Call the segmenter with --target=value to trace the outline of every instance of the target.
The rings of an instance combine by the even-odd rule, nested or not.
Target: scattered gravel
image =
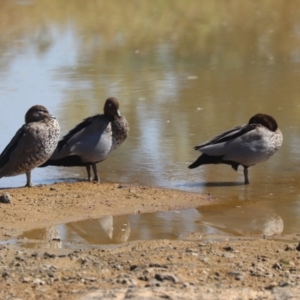
[[[291,243],[288,252],[284,242],[262,239],[250,240],[236,240],[210,243],[200,242],[159,240],[130,243],[113,249],[105,248],[89,250],[53,249],[46,251],[39,249],[17,249],[13,246],[2,247],[0,253],[0,299],[108,299],[234,299],[275,299],[297,299],[300,292],[300,254],[296,249],[297,243]],[[225,256],[224,253],[236,253],[234,258]]]

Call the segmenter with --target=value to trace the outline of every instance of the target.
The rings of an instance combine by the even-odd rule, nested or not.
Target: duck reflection
[[[61,241],[59,232],[56,226],[50,226],[50,227],[34,229],[34,230],[24,232],[23,234],[19,236],[19,238],[26,239],[29,241],[24,243],[24,247],[29,248],[62,248],[62,243]],[[38,240],[40,243],[35,242]]]
[[[71,236],[75,234],[80,237],[89,244],[115,244],[124,243],[128,241],[131,231],[130,224],[126,216],[107,216],[98,219],[88,220],[66,224],[66,239],[71,240]]]
[[[218,231],[229,234],[246,236],[261,235],[270,236],[279,235],[283,232],[284,226],[283,219],[275,211],[260,203],[255,204],[242,203],[242,204],[234,207],[226,205],[225,204],[212,207],[197,208],[201,215],[201,218],[199,222],[207,226],[207,233],[211,233],[215,229]]]
[[[45,247],[47,248],[76,247],[81,244],[90,245],[106,245],[123,243],[130,241],[156,239],[190,239],[190,237],[200,239],[202,235],[209,236],[218,234],[236,236],[269,236],[280,235],[284,229],[284,223],[281,216],[261,202],[253,203],[241,201],[237,202],[225,203],[212,206],[195,208],[178,211],[160,212],[133,215],[113,216],[106,216],[101,218],[76,222],[50,227],[43,229],[36,229],[22,234],[21,238],[28,238],[24,247],[37,248]]]

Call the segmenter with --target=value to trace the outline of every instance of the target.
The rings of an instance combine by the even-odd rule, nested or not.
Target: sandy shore
[[[0,299],[187,299],[297,299],[300,292],[300,262],[299,235],[288,237],[287,241],[261,238],[225,239],[211,243],[206,240],[193,240],[192,236],[186,241],[157,240],[128,243],[118,247],[86,250],[58,249],[21,249],[11,245],[0,245]],[[14,238],[25,230],[85,219],[105,216],[170,210],[208,205],[212,205],[218,201],[213,196],[171,190],[122,184],[92,183],[82,182],[80,183],[64,183],[30,188],[4,189],[0,192],[8,192],[11,197],[11,204],[0,203],[0,215],[1,219],[0,234],[2,240]]]

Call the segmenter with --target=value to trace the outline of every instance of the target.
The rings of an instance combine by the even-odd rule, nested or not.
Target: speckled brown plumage
[[[60,133],[60,128],[58,123],[55,118],[51,115],[45,107],[40,105],[35,105],[28,110],[25,116],[25,123],[17,132],[11,141],[0,155],[0,178],[18,175],[25,173],[27,178],[26,186],[32,186],[31,177],[31,170],[43,163],[51,156],[57,145]]]
[[[128,135],[129,125],[125,118],[120,115],[118,99],[111,97],[106,100],[104,107],[104,114],[99,114],[85,119],[71,130],[59,142],[57,147],[50,159],[40,167],[51,165],[60,166],[85,166],[87,170],[88,180],[92,180],[90,168],[92,167],[95,181],[99,181],[96,164],[106,159],[110,153],[124,142]]]

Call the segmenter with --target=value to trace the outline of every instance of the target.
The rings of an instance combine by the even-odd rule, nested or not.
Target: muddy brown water
[[[113,3],[104,5],[99,2],[87,4],[77,1],[62,4],[58,1],[1,1],[0,6],[0,29],[2,33],[0,67],[1,134],[0,149],[4,148],[23,122],[25,112],[32,104],[44,104],[58,120],[64,134],[85,117],[101,112],[106,98],[111,95],[119,98],[121,105],[120,109],[131,125],[130,135],[127,141],[105,161],[98,165],[99,175],[103,181],[136,183],[213,194],[222,200],[222,204],[214,208],[202,208],[195,212],[202,227],[200,231],[213,230],[235,234],[250,234],[263,233],[264,222],[272,222],[273,216],[282,226],[281,233],[298,233],[300,226],[300,177],[299,173],[300,135],[300,9],[297,1],[266,1],[264,7],[255,2],[238,4],[234,1],[202,1],[186,5],[184,1],[175,0],[169,5],[156,0],[154,5],[133,2],[122,9]],[[186,168],[199,154],[192,147],[232,127],[246,122],[256,112],[265,112],[275,117],[284,136],[283,146],[270,160],[249,169],[250,185],[244,187],[242,170],[235,172],[228,166],[207,166],[192,170]],[[32,175],[34,184],[47,184],[62,180],[77,180],[86,177],[85,170],[81,168],[50,168],[34,170]],[[15,187],[25,185],[25,175],[0,179],[1,187]],[[188,222],[191,215],[181,212],[181,224]],[[154,227],[157,216],[153,215],[148,220],[148,228]],[[105,15],[115,15],[113,23],[108,26]],[[162,215],[167,221],[172,219],[172,215]],[[138,11],[135,21],[129,16]],[[62,231],[72,231],[67,225]],[[52,11],[47,16],[43,11]]]

